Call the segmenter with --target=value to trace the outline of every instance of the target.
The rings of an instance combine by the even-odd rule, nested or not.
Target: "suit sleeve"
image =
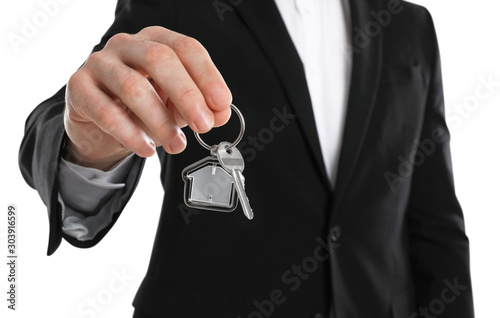
[[[455,193],[450,152],[450,135],[445,122],[444,103],[440,60],[438,46],[431,15],[426,11],[429,29],[426,34],[432,36],[430,55],[433,70],[430,78],[428,96],[421,135],[420,145],[427,145],[427,155],[423,163],[414,170],[409,208],[410,249],[416,293],[416,313],[424,315],[427,309],[429,315],[440,312],[439,318],[474,318],[469,261],[469,242],[465,232],[463,214]]]
[[[133,166],[125,181],[125,187],[117,191],[97,209],[96,214],[103,212],[112,215],[111,223],[97,234],[91,241],[81,241],[62,233],[61,206],[58,200],[60,189],[57,176],[65,134],[63,123],[64,99],[64,87],[52,97],[39,105],[26,120],[25,135],[21,144],[19,156],[19,163],[22,174],[27,183],[33,188],[37,190],[42,200],[47,207],[50,228],[49,233],[48,255],[53,254],[59,246],[63,237],[70,243],[75,246],[84,248],[93,246],[100,241],[115,223],[136,187],[144,164],[144,159],[135,156]]]
[[[54,96],[43,102],[31,113],[26,122],[25,133],[19,152],[19,161],[20,169],[25,180],[31,187],[37,190],[47,209],[50,224],[48,250],[48,255],[53,254],[59,246],[63,237],[70,243],[75,246],[84,248],[94,246],[104,237],[114,224],[137,186],[144,163],[143,159],[135,156],[133,166],[125,182],[126,186],[116,191],[107,201],[102,203],[95,213],[99,213],[105,210],[113,215],[111,223],[96,235],[91,241],[80,241],[62,233],[61,206],[58,201],[59,185],[57,180],[58,170],[65,134],[63,123],[63,114],[65,103],[65,87],[62,87]],[[115,21],[94,50],[95,51],[102,49],[112,35],[120,32],[135,33],[150,25],[166,25],[165,21],[173,21],[172,15],[174,11],[161,12],[157,10],[160,0],[148,0],[142,1],[124,0],[118,2],[115,14]]]

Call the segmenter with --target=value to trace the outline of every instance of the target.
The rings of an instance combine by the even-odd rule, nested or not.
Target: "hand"
[[[181,129],[187,125],[196,132],[203,133],[226,123],[231,115],[230,105],[232,98],[231,93],[204,47],[194,39],[161,27],[148,27],[133,35],[121,33],[113,36],[102,50],[91,54],[84,65],[71,76],[67,85],[64,123],[68,139],[67,148],[69,160],[85,166],[106,170],[132,152],[142,157],[148,157],[154,154],[156,146],[162,146],[167,153],[175,154],[183,151],[186,146],[186,138]]]

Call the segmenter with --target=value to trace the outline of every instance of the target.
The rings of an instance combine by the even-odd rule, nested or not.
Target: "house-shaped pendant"
[[[189,207],[224,212],[231,212],[237,207],[238,201],[237,195],[232,176],[222,167],[217,159],[213,157],[207,157],[186,167],[182,172],[182,176],[185,183],[184,190],[184,202]]]

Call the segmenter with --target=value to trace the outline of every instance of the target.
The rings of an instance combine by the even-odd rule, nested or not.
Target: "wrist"
[[[116,153],[104,156],[94,156],[84,155],[85,151],[84,149],[80,149],[76,144],[72,142],[70,138],[66,134],[61,154],[61,157],[65,160],[84,167],[99,169],[99,170],[106,171],[110,170],[115,165],[128,156],[131,152]]]

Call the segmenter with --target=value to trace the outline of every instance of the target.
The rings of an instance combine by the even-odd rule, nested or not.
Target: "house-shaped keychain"
[[[189,207],[216,211],[225,212],[229,212],[234,211],[238,204],[238,199],[232,176],[222,167],[217,159],[213,157],[207,157],[187,167],[182,171],[182,176],[185,183],[184,192],[184,202]]]

